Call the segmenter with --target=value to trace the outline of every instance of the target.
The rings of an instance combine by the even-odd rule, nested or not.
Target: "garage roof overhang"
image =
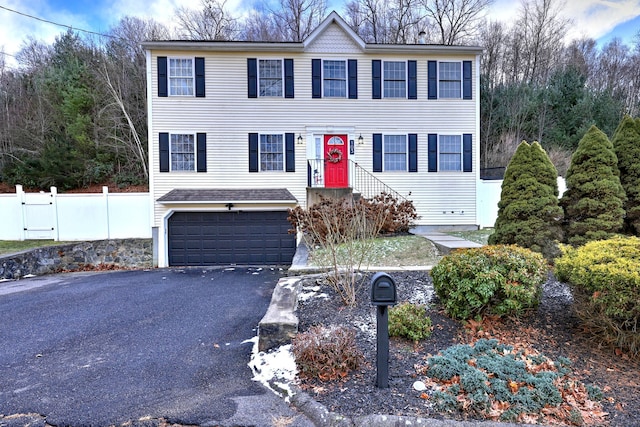
[[[299,201],[286,189],[174,189],[158,199],[158,203],[166,205],[193,204],[232,204],[236,203],[249,204],[283,204],[296,205]]]

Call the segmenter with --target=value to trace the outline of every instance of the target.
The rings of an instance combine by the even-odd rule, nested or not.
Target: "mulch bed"
[[[532,348],[555,360],[561,356],[571,359],[574,377],[586,384],[598,386],[604,393],[602,409],[609,414],[602,425],[619,426],[640,426],[640,362],[615,349],[600,348],[581,330],[580,323],[571,310],[571,295],[567,287],[550,276],[544,287],[542,300],[539,308],[520,319],[487,319],[481,324],[472,322],[466,326],[447,317],[438,305],[437,298],[429,294],[431,280],[428,272],[405,272],[392,274],[397,286],[399,302],[407,300],[418,303],[428,303],[428,312],[434,327],[432,336],[416,344],[402,339],[392,338],[390,345],[389,389],[376,389],[376,309],[370,305],[369,281],[365,279],[358,292],[358,307],[346,308],[322,278],[305,278],[305,288],[316,286],[329,298],[315,297],[299,302],[300,331],[306,331],[310,326],[335,324],[352,326],[357,329],[357,344],[365,356],[365,364],[359,371],[350,373],[345,379],[338,381],[302,380],[300,386],[331,411],[349,416],[364,415],[372,413],[437,418],[450,418],[465,419],[465,414],[438,414],[413,386],[415,381],[423,378],[416,372],[416,366],[425,366],[427,357],[456,344],[471,343],[480,338],[496,338],[503,344]]]

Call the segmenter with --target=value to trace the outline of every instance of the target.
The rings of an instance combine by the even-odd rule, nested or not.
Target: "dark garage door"
[[[169,265],[174,266],[217,265],[283,265],[290,264],[295,253],[295,236],[287,232],[290,227],[286,211],[251,211],[247,212],[175,212],[168,220]]]

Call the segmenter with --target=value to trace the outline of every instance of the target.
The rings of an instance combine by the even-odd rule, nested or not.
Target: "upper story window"
[[[248,98],[268,97],[282,97],[284,93],[284,98],[294,98],[294,59],[267,59],[247,58],[247,94]]]
[[[260,171],[284,171],[284,140],[282,134],[260,134],[260,144],[259,148],[260,152]]]
[[[205,57],[185,58],[169,58],[165,56],[157,56],[157,77],[158,97],[177,96],[187,96],[206,97],[205,72]]]
[[[468,100],[472,99],[472,61],[440,61],[430,60],[428,63],[428,99],[463,99]]]
[[[407,81],[406,72],[406,62],[402,61],[384,61],[383,66],[384,92],[384,98],[406,98]]]
[[[171,171],[195,171],[195,142],[193,134],[170,134],[170,149]]]
[[[193,96],[194,92],[194,73],[193,58],[169,58],[169,68],[168,72],[169,86],[169,95],[176,96]]]
[[[267,96],[282,97],[283,93],[283,70],[282,61],[270,59],[271,60],[259,60],[259,96],[263,97]]]
[[[406,135],[384,135],[383,144],[384,171],[407,171],[407,140]]]
[[[440,98],[461,98],[462,86],[462,66],[461,62],[439,62],[439,90]]]
[[[343,98],[347,96],[347,69],[345,61],[337,60],[323,60],[323,97],[341,97]]]
[[[345,60],[332,60],[312,59],[312,98],[341,98],[358,99],[358,79],[357,60],[353,59]]]

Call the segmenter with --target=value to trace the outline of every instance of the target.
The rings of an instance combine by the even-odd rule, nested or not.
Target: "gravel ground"
[[[389,389],[376,389],[376,309],[370,305],[369,281],[365,279],[358,293],[359,306],[346,308],[333,291],[320,278],[304,279],[305,296],[299,305],[300,330],[304,331],[313,325],[339,324],[353,326],[357,331],[357,344],[364,354],[366,362],[363,368],[339,382],[322,382],[318,380],[304,380],[301,385],[315,399],[326,406],[331,411],[350,416],[364,415],[372,413],[437,418],[442,419],[444,415],[435,413],[428,400],[420,399],[420,392],[413,389],[413,384],[418,378],[415,365],[424,364],[426,358],[452,345],[469,342],[472,338],[462,324],[447,317],[440,308],[434,295],[430,277],[427,272],[394,272],[392,276],[396,283],[399,302],[406,301],[428,304],[428,313],[435,328],[431,337],[417,344],[393,337],[390,344]],[[610,426],[640,426],[640,363],[608,349],[600,349],[580,331],[579,324],[571,309],[571,294],[567,286],[550,277],[543,289],[543,297],[538,309],[519,320],[505,319],[489,332],[504,343],[512,345],[508,340],[525,342],[554,360],[563,355],[572,361],[574,373],[583,383],[596,385],[605,391],[604,410],[609,413],[608,421]]]

